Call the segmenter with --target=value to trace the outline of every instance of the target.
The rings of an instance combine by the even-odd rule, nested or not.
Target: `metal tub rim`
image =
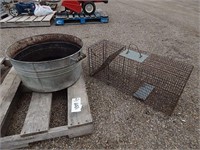
[[[21,44],[22,41],[26,41],[26,40],[40,37],[45,36],[59,36],[57,35],[64,37],[67,35],[69,37],[71,37],[77,40],[80,40],[78,41],[80,48],[77,52],[76,52],[72,54],[62,58],[51,60],[51,62],[55,62],[65,60],[66,58],[70,58],[71,57],[76,56],[76,54],[80,53],[81,50],[83,46],[83,43],[81,39],[75,36],[67,34],[49,33],[51,34],[44,34],[36,35],[24,38],[14,43],[10,46],[7,48],[5,52],[7,57],[13,61],[18,63],[29,64],[29,63],[40,64],[49,63],[49,60],[45,61],[40,61],[36,62],[30,61],[22,61],[14,59],[12,55],[9,51],[14,48],[18,45]],[[34,44],[33,42],[32,44],[31,44],[24,46],[20,46],[24,48],[30,46]],[[45,42],[41,42],[39,43],[43,43]],[[21,49],[23,48],[19,48],[17,49]]]

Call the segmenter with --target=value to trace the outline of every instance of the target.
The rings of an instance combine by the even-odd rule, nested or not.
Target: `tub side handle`
[[[85,57],[86,59],[86,55],[84,53],[80,52],[80,54],[76,59],[72,58],[69,58],[72,60],[76,62],[76,63],[84,59]]]

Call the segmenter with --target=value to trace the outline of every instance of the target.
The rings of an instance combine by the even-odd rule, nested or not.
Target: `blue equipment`
[[[9,9],[10,16],[11,15],[15,17],[21,14],[25,14],[23,13],[31,15],[35,14],[34,13],[35,8],[35,4],[32,2],[19,2],[15,4],[14,5],[14,6]]]

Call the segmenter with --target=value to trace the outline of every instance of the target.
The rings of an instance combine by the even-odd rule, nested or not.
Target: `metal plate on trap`
[[[126,50],[120,53],[120,55],[129,59],[131,59],[141,63],[149,56],[135,51],[126,49]]]
[[[142,100],[146,100],[147,98],[153,90],[155,87],[155,86],[145,83],[140,87],[139,88],[133,95],[135,97]]]

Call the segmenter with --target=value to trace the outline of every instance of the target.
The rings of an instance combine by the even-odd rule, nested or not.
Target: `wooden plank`
[[[26,20],[23,22],[14,23],[10,23],[6,24],[6,23],[1,24],[1,28],[15,28],[30,27],[47,27],[51,26],[51,23],[49,22],[44,21],[46,22],[26,22]]]
[[[0,23],[6,23],[7,21],[12,19],[13,17],[14,16],[9,16],[5,18],[1,20],[0,19]]]
[[[12,66],[9,60],[7,59],[9,58],[4,57],[0,57],[1,71],[0,83],[1,85],[3,81],[6,76],[10,70],[11,65]],[[3,75],[2,73],[3,71]]]
[[[2,64],[4,62],[5,58],[6,57],[0,57],[0,64]]]
[[[0,86],[0,92],[1,90],[0,99],[0,131],[2,131],[2,128],[5,122],[5,120],[9,112],[9,109],[11,106],[12,101],[20,84],[21,80],[20,79],[17,75],[16,72],[13,67],[12,67],[8,74],[1,85]]]
[[[15,149],[19,149],[23,147],[28,147],[30,145],[28,144],[24,144],[20,145],[17,145],[12,148],[12,147],[8,149],[12,149],[10,150]]]
[[[0,19],[3,19],[9,16],[6,12],[2,12],[2,10],[0,14]]]
[[[8,23],[12,23],[17,21],[17,20],[21,18],[21,16],[17,17],[15,17],[7,21]]]
[[[35,21],[33,20],[37,17],[35,16],[29,16],[29,18],[24,21],[26,22],[30,22]]]
[[[24,124],[21,132],[21,136],[22,136],[44,132],[48,131],[49,127],[50,117],[51,107],[52,97],[52,93],[34,93],[33,91],[31,101],[29,107],[29,108]]]
[[[45,17],[46,16],[39,16],[41,17],[37,17],[34,21],[34,22],[38,22],[42,21]]]
[[[73,15],[69,15],[69,19],[72,19],[73,17]]]
[[[19,148],[25,147],[23,145],[34,142],[39,141],[50,139],[58,137],[66,136],[67,135],[71,136],[76,135],[83,136],[81,135],[91,134],[93,130],[93,126],[92,124],[88,124],[86,125],[74,128],[69,129],[68,126],[64,126],[52,128],[47,132],[33,135],[21,137],[20,135],[7,136],[7,137],[0,138],[0,141],[1,149],[11,149],[9,148],[15,149],[16,147]],[[21,144],[21,147],[20,146]]]
[[[18,20],[15,22],[22,22],[29,18],[31,16],[24,16],[22,17]]]
[[[94,128],[93,123],[90,123],[90,124],[78,126],[73,128],[69,128],[69,130],[68,137],[71,138],[79,137],[85,135],[91,134],[93,132]]]
[[[42,21],[50,21],[55,14],[56,12],[55,10],[53,13],[46,16]]]
[[[76,14],[74,17],[76,18],[80,18],[80,16]]]
[[[2,83],[10,70],[11,69],[7,66],[6,65],[5,70],[3,75],[1,75],[0,80],[0,84],[2,84]]]
[[[0,87],[1,94],[0,95],[0,107],[1,107],[3,103],[4,105],[5,100],[7,103],[8,101],[12,101],[11,97],[12,98],[13,98],[18,87],[21,80],[20,79],[16,73],[15,69],[12,67],[5,79],[1,86]],[[1,113],[0,113],[1,116],[3,114]],[[1,112],[1,108],[0,110]],[[13,90],[10,90],[11,89]]]
[[[88,102],[88,98],[87,94],[84,79],[82,75],[80,78],[75,84],[68,88],[68,124],[69,128],[89,123],[93,122],[92,121],[92,117],[90,111],[89,103]],[[81,103],[82,105],[81,112],[72,112],[72,99],[74,99],[75,98],[81,98]]]

